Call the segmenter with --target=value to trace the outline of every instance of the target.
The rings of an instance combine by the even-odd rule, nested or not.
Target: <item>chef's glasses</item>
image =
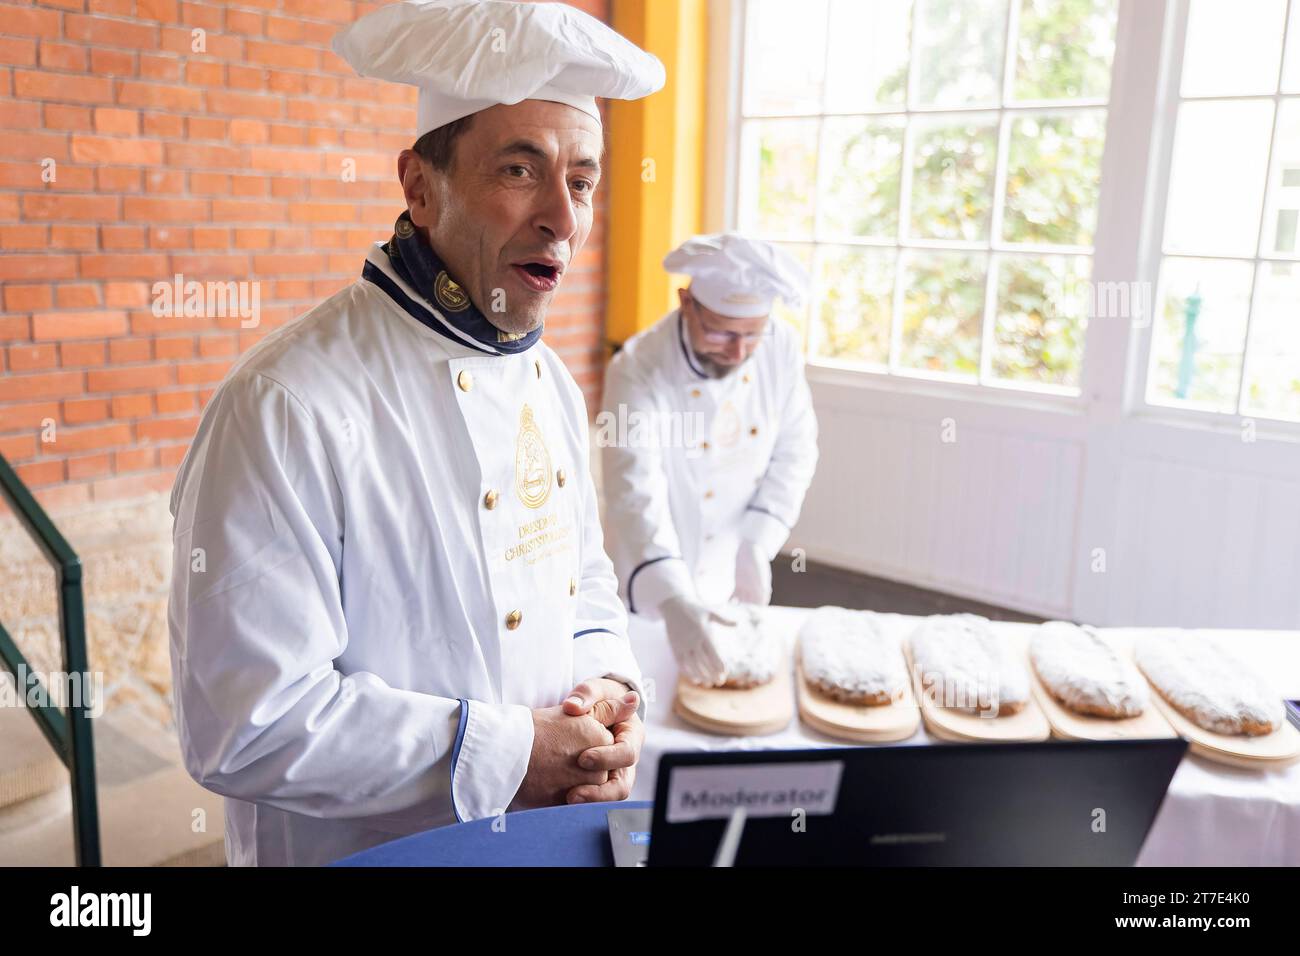
[[[711,329],[700,323],[700,329],[702,338],[711,344],[722,345],[730,345],[734,340],[746,345],[751,345],[770,334],[770,327],[765,326],[761,331],[746,333],[741,333]]]
[[[714,345],[730,345],[734,340],[748,346],[755,343],[771,334],[770,320],[758,331],[742,333],[712,327],[703,320],[697,307],[693,318],[702,338],[707,342]],[[696,304],[694,299],[689,299],[692,304]]]

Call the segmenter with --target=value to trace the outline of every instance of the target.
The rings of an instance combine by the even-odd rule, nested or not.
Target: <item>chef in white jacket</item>
[[[817,430],[796,330],[770,315],[776,297],[798,304],[808,279],[796,261],[774,245],[726,232],[692,238],[663,259],[666,270],[691,276],[689,287],[679,290],[679,307],[627,341],[608,366],[598,440],[601,446],[606,502],[606,527],[622,594],[632,612],[663,621],[680,669],[699,684],[717,684],[726,678],[726,661],[718,631],[737,622],[725,605],[729,600],[765,606],[771,600],[771,564],[795,523],[817,462]]]
[[[234,368],[211,399],[173,490],[175,566],[169,611],[175,710],[186,768],[202,785],[226,797],[226,849],[231,864],[319,864],[418,830],[535,805],[625,798],[643,737],[639,670],[626,639],[626,617],[602,539],[588,459],[588,418],[581,392],[556,354],[539,339],[550,299],[589,233],[604,141],[595,96],[638,98],[663,85],[663,65],[598,21],[565,5],[427,0],[386,5],[339,34],[334,47],[360,74],[418,85],[418,141],[397,160],[407,207],[389,240],[372,246],[357,281],[258,344]]]

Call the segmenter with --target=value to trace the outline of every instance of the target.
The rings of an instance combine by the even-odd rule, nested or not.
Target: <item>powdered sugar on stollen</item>
[[[1132,662],[1092,628],[1082,627],[1066,621],[1050,621],[1038,626],[1030,640],[1030,654],[1034,668],[1048,692],[1070,710],[1089,715],[1122,718],[1138,716],[1146,709],[1149,700],[1147,683]]]
[[[756,608],[745,605],[729,605],[718,612],[738,621],[735,626],[715,625],[711,632],[718,652],[723,661],[726,673],[723,686],[734,688],[749,688],[770,682],[781,664],[781,643],[762,629],[762,617]]]
[[[1204,729],[1223,734],[1258,736],[1272,732],[1284,719],[1282,700],[1265,675],[1254,670],[1209,637],[1187,632],[1146,634],[1139,638],[1136,647],[1136,659],[1143,672],[1163,697],[1182,714]]]
[[[1029,695],[1028,673],[1008,641],[1001,640],[994,632],[988,619],[972,614],[933,615],[923,620],[910,637],[911,655],[920,693],[926,695],[938,706],[983,713],[995,708],[1002,713],[1017,711],[1027,703]]]
[[[838,699],[860,702],[888,703],[903,695],[908,677],[898,640],[887,635],[878,614],[867,611],[856,611],[834,606],[817,608],[805,621],[799,633],[801,663],[805,679],[819,689]]]

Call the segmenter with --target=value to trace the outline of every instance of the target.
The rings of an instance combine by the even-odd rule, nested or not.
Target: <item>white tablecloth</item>
[[[1275,770],[1235,769],[1188,754],[1176,772],[1163,805],[1139,858],[1138,865],[1300,865],[1300,762]],[[633,615],[630,638],[646,680],[647,714],[646,738],[632,798],[652,801],[659,758],[664,752],[846,746],[804,725],[796,715],[784,731],[763,737],[725,737],[697,730],[674,714],[671,706],[678,672],[661,625]],[[1264,666],[1286,698],[1300,699],[1300,631],[1210,631],[1239,651],[1244,658]],[[767,609],[766,624],[792,646],[807,609],[776,607]],[[919,617],[887,614],[888,626],[901,635],[909,633]],[[934,739],[923,728],[903,744],[925,744]],[[1029,629],[1034,625],[994,622],[999,630]],[[1137,634],[1141,629],[1105,629],[1106,633]]]

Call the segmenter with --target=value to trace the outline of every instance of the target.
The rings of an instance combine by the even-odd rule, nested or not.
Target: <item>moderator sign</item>
[[[668,792],[667,820],[671,823],[729,817],[737,807],[744,807],[748,817],[788,817],[798,809],[811,816],[829,815],[834,813],[844,762],[828,760],[816,762],[796,762],[733,766],[726,765],[679,767],[672,768]]]

